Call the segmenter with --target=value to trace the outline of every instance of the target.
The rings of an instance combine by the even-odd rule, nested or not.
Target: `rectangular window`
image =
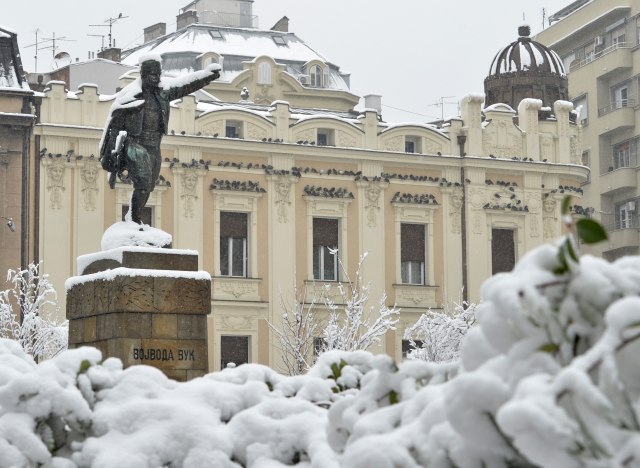
[[[153,227],[153,209],[149,206],[145,206],[142,211],[141,218],[142,222],[147,225]],[[126,215],[129,210],[129,205],[122,205],[121,218],[122,221],[126,221],[125,220]]]
[[[619,109],[617,108],[628,107],[628,89],[627,85],[623,85],[618,87],[613,90],[614,108]]]
[[[615,218],[616,229],[628,229],[634,227],[636,224],[635,214],[636,210],[636,200],[632,200],[621,203],[617,205],[615,213],[616,219]]]
[[[232,363],[237,366],[243,364],[249,363],[250,351],[249,353],[250,340],[249,336],[223,336],[221,338],[221,369],[226,368],[228,364]]]
[[[220,274],[224,276],[247,277],[248,253],[247,233],[248,221],[248,214],[235,212],[220,212]]]
[[[613,149],[613,168],[616,169],[623,167],[635,167],[637,164],[637,140],[630,140],[625,142],[615,145]]]
[[[403,284],[411,284],[424,285],[425,283],[425,225],[421,224],[403,224],[401,226],[401,280]]]
[[[334,131],[330,129],[318,129],[317,136],[317,146],[335,146],[334,135]]]
[[[515,265],[515,243],[514,230],[510,229],[500,229],[494,228],[492,230],[491,251],[492,257],[492,274],[511,271]]]
[[[617,47],[624,47],[626,44],[626,32],[625,27],[622,27],[612,31],[611,36],[611,40],[612,46]]]
[[[583,51],[584,61],[585,63],[589,63],[595,59],[595,43],[593,42],[584,47]]]
[[[338,277],[338,269],[337,254],[333,253],[339,246],[339,223],[338,219],[324,218],[313,218],[313,269],[314,279],[330,281],[336,281]]]
[[[573,100],[574,108],[577,112],[579,109],[579,114],[577,118],[578,122],[585,128],[588,124],[588,107],[587,94]]]
[[[243,138],[242,129],[242,122],[236,121],[227,121],[225,128],[225,136],[228,138],[236,138],[240,139]]]
[[[420,141],[420,137],[410,136],[406,136],[405,139],[405,152],[408,153],[421,153]]]

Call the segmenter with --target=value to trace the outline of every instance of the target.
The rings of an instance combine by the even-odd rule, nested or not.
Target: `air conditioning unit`
[[[311,79],[309,75],[301,75],[298,77],[298,81],[303,85],[309,85],[311,81]]]
[[[596,36],[595,39],[595,47],[604,45],[604,37],[602,36]]]
[[[635,212],[636,210],[636,202],[634,201],[630,201],[626,203],[626,210],[631,212]]]

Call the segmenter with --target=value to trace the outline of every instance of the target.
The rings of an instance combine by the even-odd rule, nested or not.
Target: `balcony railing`
[[[598,51],[588,55],[588,56],[581,60],[572,62],[570,66],[570,72],[573,72],[594,61],[618,49],[627,49],[631,48],[631,45],[625,42],[618,42],[610,46]]]
[[[604,115],[608,114],[618,109],[628,107],[632,107],[632,108],[636,106],[636,99],[621,99],[616,101],[608,106],[604,107],[605,108],[598,109],[598,116],[600,117]]]

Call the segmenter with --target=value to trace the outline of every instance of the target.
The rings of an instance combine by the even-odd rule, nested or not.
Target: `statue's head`
[[[161,68],[161,64],[156,58],[153,58],[142,61],[140,65],[141,69],[141,76],[143,87],[157,87],[160,82]]]

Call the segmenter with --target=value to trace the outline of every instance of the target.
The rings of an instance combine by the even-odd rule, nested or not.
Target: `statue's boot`
[[[130,208],[132,221],[138,224],[143,224],[141,217],[143,209],[149,196],[149,192],[143,190],[139,190],[135,189],[133,193],[131,200],[131,206]]]

